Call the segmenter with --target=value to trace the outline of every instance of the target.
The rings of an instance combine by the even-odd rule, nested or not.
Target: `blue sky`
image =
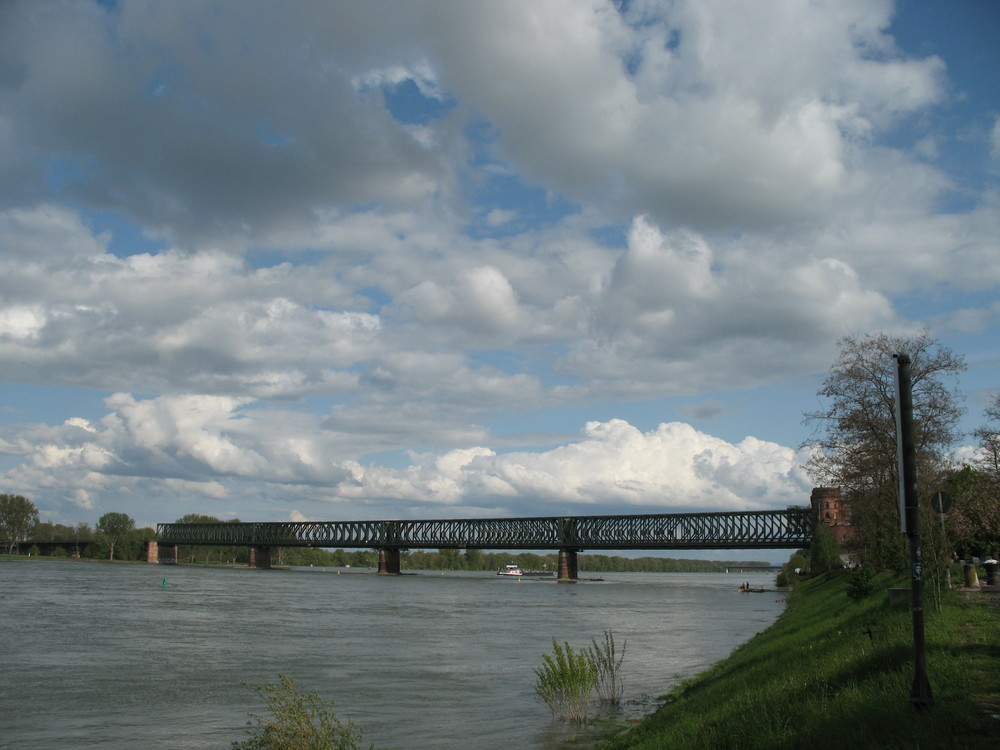
[[[966,396],[965,430],[973,430],[1000,384],[1000,192],[1000,8],[993,2],[763,2],[554,0],[486,3],[32,2],[0,6],[0,465],[2,490],[31,497],[49,522],[75,523],[120,510],[149,525],[196,513],[248,520],[468,517],[780,508],[805,502],[815,480],[805,471],[804,419],[845,335],[930,333],[970,365],[956,384]]]

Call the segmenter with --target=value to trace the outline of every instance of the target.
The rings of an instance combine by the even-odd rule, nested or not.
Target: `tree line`
[[[149,527],[137,528],[133,519],[124,513],[110,512],[101,516],[94,527],[85,522],[80,522],[74,526],[40,521],[37,506],[22,495],[0,494],[0,549],[9,554],[39,554],[40,550],[35,544],[49,542],[76,542],[77,548],[73,553],[83,557],[125,560],[137,560],[145,558],[146,542],[156,538],[156,532]],[[71,551],[61,548],[53,552],[54,557],[71,555]]]
[[[924,576],[938,592],[952,562],[972,558],[987,559],[1000,557],[1000,392],[993,391],[983,411],[984,425],[965,436],[957,427],[965,411],[963,395],[956,385],[957,375],[966,369],[964,358],[938,343],[925,331],[912,336],[891,336],[884,333],[846,336],[840,340],[840,351],[818,393],[821,408],[804,415],[814,434],[799,447],[809,452],[808,472],[817,485],[839,488],[849,511],[852,529],[846,545],[853,564],[872,572],[902,573],[910,568],[907,541],[901,529],[899,506],[899,470],[896,441],[896,393],[897,355],[909,355],[913,405],[914,436]],[[810,551],[801,551],[792,567],[811,566],[814,573],[840,564],[839,549],[821,526]],[[951,509],[939,514],[933,507],[932,498],[940,491],[952,499]],[[973,452],[956,453],[955,447],[970,436],[977,443]]]

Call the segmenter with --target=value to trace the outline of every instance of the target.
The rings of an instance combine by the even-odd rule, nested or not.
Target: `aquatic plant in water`
[[[292,679],[284,675],[279,675],[280,684],[246,685],[264,699],[271,716],[249,713],[252,721],[248,722],[248,740],[232,743],[232,750],[358,750],[363,734],[351,721],[343,722],[333,712],[334,704],[321,698],[315,693],[301,694],[296,688]]]
[[[548,707],[557,718],[580,722],[588,721],[591,698],[598,681],[597,669],[586,650],[574,652],[567,642],[562,646],[553,638],[553,654],[544,654],[542,666],[534,670],[537,678],[535,688],[537,699]]]
[[[596,688],[599,701],[605,705],[618,706],[624,693],[624,683],[620,673],[627,645],[627,640],[623,642],[619,653],[611,630],[605,630],[603,642],[599,644],[596,639],[592,639],[592,644],[588,651],[588,656],[594,665],[597,677]]]

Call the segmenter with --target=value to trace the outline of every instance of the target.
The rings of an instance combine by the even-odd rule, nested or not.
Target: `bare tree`
[[[974,431],[973,435],[980,440],[980,451],[976,461],[976,468],[993,476],[996,480],[1000,481],[1000,392],[994,394],[992,403],[984,411],[984,416],[989,420],[987,424]]]
[[[965,369],[964,359],[936,342],[925,331],[915,337],[894,337],[883,333],[844,337],[840,342],[840,353],[817,395],[826,402],[825,408],[805,414],[805,421],[814,427],[813,437],[803,445],[813,449],[808,468],[816,483],[845,488],[854,523],[853,551],[865,563],[879,567],[903,568],[906,563],[905,547],[899,532],[897,459],[895,425],[895,385],[896,363],[892,355],[903,352],[910,355],[918,477],[922,496],[929,497],[928,490],[939,486],[947,469],[947,450],[960,436],[958,422],[962,412],[959,393],[949,380]]]

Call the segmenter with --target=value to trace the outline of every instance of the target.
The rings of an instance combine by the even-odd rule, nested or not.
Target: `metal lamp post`
[[[919,710],[933,705],[933,697],[926,671],[922,567],[922,554],[919,529],[919,507],[916,470],[916,454],[913,432],[913,411],[910,366],[911,360],[907,354],[900,353],[893,356],[897,361],[897,448],[899,456],[901,496],[904,529],[909,541],[911,564],[911,593],[915,673],[909,701]]]

